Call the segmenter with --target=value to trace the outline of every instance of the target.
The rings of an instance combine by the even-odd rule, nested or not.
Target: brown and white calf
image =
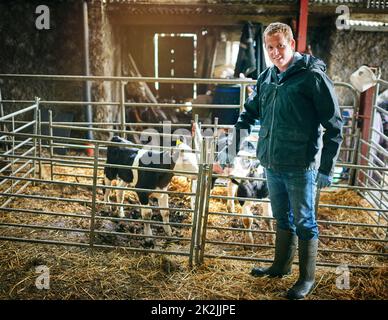
[[[150,191],[135,191],[142,206],[149,205],[150,198],[156,198],[160,207],[169,208],[169,194],[154,192],[158,190],[166,190],[174,174],[173,172],[159,172],[140,170],[136,168],[145,168],[166,169],[178,171],[190,171],[194,174],[198,172],[198,166],[196,157],[191,148],[186,143],[181,142],[173,152],[169,151],[162,152],[151,150],[140,149],[129,146],[130,142],[118,136],[114,136],[110,142],[125,143],[127,146],[109,145],[107,149],[107,164],[130,166],[135,168],[117,168],[106,166],[104,170],[105,178],[105,185],[111,186],[113,180],[120,179],[118,186],[123,187],[128,186],[141,189],[147,189]],[[163,221],[163,226],[165,233],[169,236],[173,235],[169,222],[169,210],[160,210]],[[150,220],[152,216],[152,208],[141,208],[141,215],[143,220]],[[144,234],[147,236],[152,236],[152,231],[149,223],[144,223]],[[118,203],[122,204],[124,199],[124,190],[117,190],[117,199]],[[109,197],[111,189],[105,189],[104,202],[110,202]],[[119,208],[119,217],[124,217],[124,209],[122,205]],[[153,244],[152,238],[147,238],[145,242],[148,246]]]

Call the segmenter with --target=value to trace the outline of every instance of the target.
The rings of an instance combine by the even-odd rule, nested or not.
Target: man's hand
[[[320,189],[327,187],[329,187],[332,183],[332,176],[329,176],[319,172],[318,173],[316,180],[317,184],[317,188]]]
[[[217,174],[222,174],[223,172],[223,170],[221,166],[217,163],[213,163],[213,172]]]
[[[225,146],[219,153],[217,159],[216,159],[218,164],[223,168],[224,168],[230,164],[229,154],[228,153],[228,146]]]

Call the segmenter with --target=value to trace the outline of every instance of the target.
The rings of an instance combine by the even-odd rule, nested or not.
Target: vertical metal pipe
[[[36,166],[37,148],[37,141],[36,134],[37,136],[38,130],[38,122],[39,104],[40,98],[36,97],[35,98],[36,109],[34,111],[34,117],[35,123],[33,128],[34,132],[32,133],[36,136],[33,138],[33,148],[34,146],[33,153],[34,159],[32,163],[33,169],[33,177],[36,178]],[[32,184],[35,185],[35,184],[36,183]]]
[[[209,152],[209,157],[205,167],[206,177],[206,191],[204,199],[203,217],[202,222],[202,232],[201,247],[200,252],[199,263],[202,264],[204,259],[204,254],[206,242],[207,224],[208,220],[209,206],[210,202],[209,198],[211,190],[212,173],[213,173],[212,167],[213,163],[214,144],[214,140],[208,137],[206,140],[206,144],[211,146],[208,148]]]
[[[372,87],[365,91],[361,93],[360,104],[359,117],[362,118],[361,129],[361,138],[365,141],[369,141],[369,133],[371,125],[372,125],[371,120],[372,109],[374,97],[374,93],[375,87]],[[370,148],[368,144],[360,144],[360,153],[366,158],[361,158],[359,164],[364,165],[368,165],[368,161],[370,152]],[[366,181],[368,172],[363,172],[363,174],[359,176],[360,181],[364,182]]]
[[[204,260],[204,254],[206,242],[207,226],[208,220],[209,206],[210,202],[209,198],[211,189],[210,187],[212,178],[212,170],[211,165],[207,164],[205,166],[206,193],[205,191],[202,219],[202,228],[201,232],[202,232],[201,236],[202,238],[200,244],[201,244],[199,260],[199,264],[202,264]]]
[[[11,176],[14,176],[14,167],[17,160],[14,156],[15,156],[15,140],[16,136],[14,135],[12,135],[12,157],[13,155],[11,162]],[[15,130],[15,120],[13,116],[12,119],[12,128],[11,132],[14,132]],[[14,179],[11,183],[11,193],[14,193],[13,188],[15,180]]]
[[[362,183],[359,183],[365,181],[361,179],[362,171],[361,169],[357,167],[355,171],[355,185],[359,185],[362,186]],[[360,136],[358,140],[358,144],[356,158],[357,158],[356,163],[359,164],[361,163],[361,148],[362,144],[361,139],[361,133],[360,131]]]
[[[89,244],[91,249],[93,249],[94,242],[94,238],[95,234],[94,235],[95,227],[96,203],[97,193],[97,189],[96,184],[97,186],[98,172],[98,167],[99,149],[99,145],[97,142],[95,145],[94,152],[93,175],[92,196],[92,208],[91,212],[90,229],[90,240]]]
[[[85,71],[85,75],[88,76],[90,75],[89,48],[89,37],[88,16],[88,12],[87,1],[83,1],[83,11],[84,33],[84,49]],[[92,112],[92,106],[88,103],[85,110],[86,122],[88,123],[88,127],[91,128],[93,119]],[[86,81],[85,92],[86,101],[91,103],[91,81]],[[87,131],[87,139],[93,140],[93,131]]]
[[[125,138],[126,138],[125,134],[126,124],[125,105],[124,106],[125,100],[125,85],[126,83],[122,81],[121,83],[120,81],[120,115],[121,113],[120,119],[121,123],[122,137]]]
[[[219,121],[218,117],[215,117],[214,122],[214,130],[213,135],[214,147],[214,151],[213,158],[214,156],[218,150],[218,119]],[[218,153],[217,155],[217,160],[218,158]]]
[[[40,160],[39,161],[39,179],[42,179],[42,163],[41,159],[42,155],[42,140],[40,137],[38,140],[38,156]],[[40,136],[42,135],[41,128],[41,111],[39,108],[38,110],[37,125],[38,135]]]
[[[53,135],[52,110],[50,110],[48,111],[49,119],[49,134],[51,138],[49,140],[50,159],[50,172],[51,180],[53,180],[53,159],[54,155],[53,148],[52,143],[53,145],[53,138],[52,140]]]
[[[358,130],[357,123],[357,117],[359,110],[359,103],[358,94],[353,94],[353,110],[351,120],[351,134],[356,134],[357,128]],[[356,136],[352,136],[351,141],[351,145],[355,147],[357,142],[356,138],[358,138]],[[350,155],[350,159],[354,159],[354,155]]]
[[[1,89],[0,87],[0,116],[1,118],[4,117],[4,110],[2,102],[2,98]],[[6,124],[7,123],[3,122],[1,124],[1,130],[4,132],[8,131],[7,130]],[[7,140],[5,140],[5,151],[8,151],[8,147]]]
[[[201,189],[203,177],[203,166],[200,162],[199,167],[199,169],[197,179],[197,187],[195,196],[195,200],[194,211],[192,214],[192,230],[190,246],[189,251],[189,266],[192,267],[193,263],[194,254],[194,250],[197,249],[196,245],[197,241],[196,238],[198,225],[197,225],[200,214],[200,203],[201,193],[202,189]]]
[[[201,234],[202,230],[202,226],[203,210],[204,202],[206,187],[206,172],[204,166],[205,166],[206,144],[204,141],[205,140],[203,137],[202,142],[200,159],[201,175],[200,183],[198,182],[197,188],[201,189],[200,190],[200,198],[199,202],[198,215],[196,227],[195,248],[195,264],[200,264],[199,257],[201,245],[200,241],[202,238]]]
[[[240,97],[240,114],[243,111],[246,97],[246,84],[242,84],[241,86]]]
[[[298,27],[297,32],[297,51],[300,52],[306,52],[307,31],[308,19],[308,11],[309,1],[307,0],[300,0],[299,3]]]
[[[196,132],[194,130],[194,125],[195,123],[198,124],[199,118],[198,114],[195,114],[194,117],[194,121],[192,121],[192,129],[191,127],[192,133],[192,149],[195,149],[196,148],[195,144],[195,140]]]
[[[194,122],[197,123],[199,122],[199,118],[198,114],[195,114],[194,117]]]
[[[360,129],[356,127],[353,138],[352,154],[351,160],[351,164],[357,164],[358,153],[359,149]],[[355,184],[356,178],[356,169],[352,168],[349,171],[349,175],[348,184],[352,186],[356,185]]]

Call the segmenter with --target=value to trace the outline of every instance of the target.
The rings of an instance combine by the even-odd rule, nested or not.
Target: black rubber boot
[[[251,275],[257,277],[267,276],[272,277],[281,277],[291,273],[291,269],[293,260],[295,254],[297,242],[297,236],[288,230],[284,230],[277,228],[276,232],[275,251],[275,256],[273,264],[269,267],[264,268],[258,267],[254,267],[251,271]]]
[[[292,288],[287,292],[287,298],[292,300],[303,299],[311,292],[314,286],[315,282],[315,275],[316,261],[318,245],[318,239],[304,240],[299,240],[299,278]]]

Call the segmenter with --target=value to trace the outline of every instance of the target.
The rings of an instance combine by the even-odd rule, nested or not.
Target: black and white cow
[[[141,167],[182,171],[190,171],[194,174],[198,172],[198,166],[196,157],[191,148],[186,143],[181,142],[174,151],[167,151],[161,152],[152,150],[148,150],[125,146],[108,146],[107,151],[107,164],[123,165],[142,168]],[[124,187],[128,186],[143,189],[148,189],[151,191],[136,191],[140,204],[142,205],[149,205],[150,198],[156,198],[160,207],[168,208],[169,204],[169,194],[153,192],[159,190],[166,190],[174,174],[171,172],[159,172],[147,171],[127,168],[114,168],[106,166],[104,170],[105,176],[105,185],[111,186],[113,180],[118,178],[121,180],[117,186]],[[164,224],[163,227],[168,236],[172,236],[172,231],[169,222],[169,210],[161,210],[162,219]],[[150,220],[152,216],[152,209],[145,208],[141,208],[141,215],[144,220]],[[118,136],[114,136],[111,140],[112,142],[130,144],[130,142]],[[149,223],[144,223],[144,232],[146,236],[152,236],[152,231]],[[117,190],[117,201],[122,204],[124,197],[124,190]],[[109,197],[111,189],[105,189],[104,202],[109,202]],[[122,206],[119,207],[119,217],[124,217],[124,210]],[[154,243],[150,237],[145,240],[148,245]]]
[[[245,180],[243,179],[239,182],[232,178],[231,182],[237,186],[236,195],[239,198],[245,198],[262,199],[267,198],[269,194],[267,185],[266,181],[262,180]],[[246,201],[241,199],[238,200],[242,208],[242,214],[252,216],[252,217],[242,217],[243,224],[246,229],[251,230],[253,221],[253,215],[251,209],[254,202],[250,200]],[[263,168],[258,161],[254,161],[252,164],[246,177],[249,178],[258,178],[265,179],[265,173]],[[272,217],[272,211],[269,202],[262,202],[261,205],[263,209],[263,216]],[[252,232],[248,231],[246,235],[246,242],[253,244],[254,242]],[[272,221],[266,218],[266,222],[270,231],[274,230],[273,229]],[[233,206],[234,208],[234,202],[232,199]]]

